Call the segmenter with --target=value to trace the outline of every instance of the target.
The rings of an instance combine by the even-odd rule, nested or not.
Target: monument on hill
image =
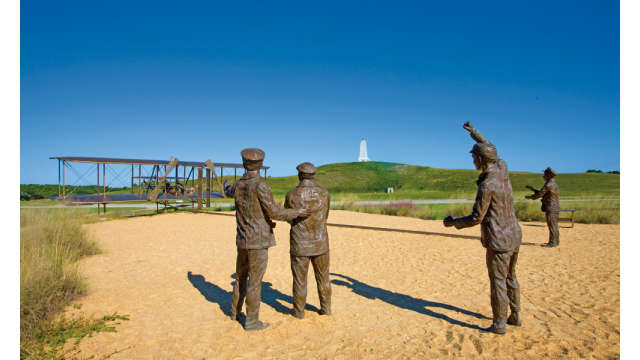
[[[365,162],[370,161],[367,154],[367,144],[365,139],[363,138],[361,142],[360,143],[360,154],[358,160],[360,162]]]

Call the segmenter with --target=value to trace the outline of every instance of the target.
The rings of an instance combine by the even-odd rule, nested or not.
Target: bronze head
[[[474,160],[474,164],[477,170],[481,170],[485,169],[487,165],[493,163],[498,159],[497,150],[492,144],[480,143],[475,144],[470,152],[472,155]]]
[[[265,154],[261,149],[255,148],[247,148],[243,150],[242,149],[241,154],[243,162],[243,166],[247,171],[258,170],[262,167],[262,165]]]
[[[556,176],[556,174],[554,170],[549,167],[545,169],[544,172],[543,176],[545,180],[548,180]]]
[[[308,179],[313,179],[317,170],[313,164],[309,162],[304,162],[300,164],[295,168],[298,170],[298,176],[299,180]]]

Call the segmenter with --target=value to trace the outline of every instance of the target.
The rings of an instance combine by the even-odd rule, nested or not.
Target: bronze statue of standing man
[[[271,220],[284,220],[289,221],[300,216],[308,216],[311,212],[305,208],[293,209],[283,209],[275,203],[269,185],[260,176],[260,171],[265,154],[262,150],[255,148],[249,148],[241,151],[243,165],[247,173],[232,186],[228,185],[225,180],[225,191],[226,195],[235,199],[237,229],[236,244],[237,248],[236,271],[236,279],[233,290],[231,318],[235,321],[242,308],[246,296],[246,319],[244,327],[246,331],[263,329],[270,325],[259,320],[259,310],[261,299],[261,291],[262,279],[266,270],[268,259],[268,248],[275,245],[275,240],[273,232],[275,225]]]
[[[293,316],[299,319],[304,318],[304,309],[306,304],[308,267],[310,261],[313,267],[320,301],[320,315],[331,315],[331,288],[329,276],[329,262],[330,264],[328,233],[326,224],[329,210],[330,198],[328,191],[313,181],[317,169],[312,163],[304,162],[297,166],[299,182],[298,186],[286,194],[285,208],[307,208],[313,211],[308,218],[296,218],[291,221],[290,240],[290,249],[291,267],[293,278]]]
[[[489,330],[497,334],[506,334],[506,324],[520,326],[520,299],[519,284],[516,277],[516,266],[522,234],[515,214],[512,188],[509,178],[506,162],[498,157],[496,147],[487,140],[480,132],[468,122],[463,126],[477,143],[473,147],[471,152],[476,169],[482,171],[477,181],[477,193],[475,203],[471,215],[455,219],[450,216],[444,219],[444,226],[454,226],[459,229],[481,224],[481,241],[486,250],[486,263],[490,282],[493,323]],[[512,314],[507,318],[509,306]]]
[[[526,199],[535,199],[542,198],[541,202],[542,202],[541,210],[546,213],[546,219],[549,231],[549,240],[547,244],[543,245],[545,247],[557,247],[559,244],[559,236],[558,221],[560,209],[558,195],[559,189],[555,179],[556,174],[549,166],[544,172],[543,177],[546,182],[540,190],[536,190],[530,186],[526,187],[532,190],[534,194],[525,196]]]

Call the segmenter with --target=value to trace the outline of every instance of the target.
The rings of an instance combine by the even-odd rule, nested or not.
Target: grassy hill
[[[333,196],[352,194],[361,199],[435,199],[458,198],[474,199],[476,190],[476,182],[479,172],[472,170],[463,170],[441,169],[395,163],[379,162],[354,162],[323,165],[318,168],[316,181],[329,190]],[[559,174],[556,178],[561,192],[561,198],[595,198],[599,197],[616,198],[620,196],[620,176],[616,174],[596,173]],[[510,176],[514,193],[520,198],[531,191],[524,189],[527,184],[539,189],[544,183],[541,173],[511,172]],[[275,196],[283,196],[298,183],[297,176],[268,178]],[[394,194],[388,194],[384,192],[387,187],[394,187]]]
[[[474,199],[476,190],[475,182],[480,172],[472,170],[463,170],[441,169],[395,163],[379,162],[353,162],[331,164],[319,166],[316,181],[330,191],[333,199],[348,198],[356,198],[365,200],[404,199],[440,199],[455,198]],[[619,174],[595,173],[577,173],[573,174],[559,174],[556,179],[560,188],[561,199],[582,198],[618,198],[620,194],[620,178]],[[525,184],[538,188],[544,183],[541,173],[511,172],[510,177],[516,198],[520,198],[531,192],[525,189]],[[283,198],[287,192],[298,184],[297,175],[287,177],[269,177],[268,181],[276,198]],[[58,189],[57,185],[21,185],[21,192],[34,193],[44,197],[57,196]],[[75,194],[87,194],[96,192],[96,186],[84,186],[73,189],[66,188]],[[126,188],[107,188],[107,192],[129,192]],[[394,187],[394,194],[385,194],[386,187]],[[233,177],[224,176],[233,183]],[[214,186],[214,191],[218,189]]]

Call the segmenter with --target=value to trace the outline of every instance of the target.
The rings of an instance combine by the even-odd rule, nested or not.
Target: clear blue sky
[[[227,2],[66,1],[62,2],[22,0],[21,5],[21,183],[57,183],[57,163],[50,156],[98,156],[166,159],[171,156],[194,161],[240,162],[240,149],[257,146],[266,151],[265,165],[271,166],[273,176],[294,175],[296,164],[308,160],[317,165],[357,160],[360,140],[366,137],[370,159],[444,168],[474,168],[468,151],[474,143],[461,125],[469,120],[497,146],[499,153],[513,171],[540,171],[549,165],[559,172],[583,172],[588,169],[616,170],[620,168],[619,45],[619,5],[617,1],[321,2],[322,7],[310,7],[299,2],[245,2],[235,8]]]

